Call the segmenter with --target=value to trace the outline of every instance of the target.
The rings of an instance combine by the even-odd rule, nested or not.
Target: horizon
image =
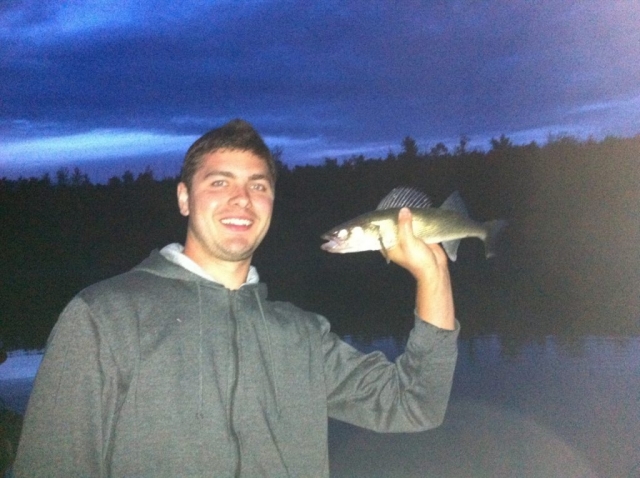
[[[33,170],[33,174],[24,174],[30,169],[18,166],[19,176],[2,174],[0,180],[16,181],[25,180],[42,180],[48,176],[52,184],[57,184],[56,178],[57,174],[65,174],[69,180],[75,174],[80,174],[92,184],[105,184],[113,178],[121,179],[130,172],[134,180],[143,175],[150,172],[154,180],[158,181],[179,178],[182,164],[182,156],[172,162],[161,158],[141,159],[131,162],[126,159],[97,161],[88,163],[79,162],[69,163],[57,163],[57,169],[41,169],[37,167]],[[505,135],[489,138],[487,148],[476,145],[465,136],[459,137],[456,143],[446,143],[430,144],[431,148],[444,144],[446,150],[443,154],[453,157],[462,154],[455,149],[460,147],[461,141],[466,141],[463,154],[470,153],[488,154],[492,149],[491,142],[505,139],[510,147],[521,147],[531,145],[541,148],[560,142],[567,141],[578,144],[586,144],[591,142],[600,143],[611,139],[616,140],[633,140],[640,137],[640,132],[629,136],[618,136],[610,135],[597,139],[592,136],[581,138],[567,134],[549,135],[544,143],[540,143],[534,140],[526,143],[517,143]],[[377,160],[386,160],[390,155],[396,157],[401,153],[402,147],[399,141],[398,147],[394,149],[387,149],[384,155],[368,157],[362,153],[354,152],[348,155],[330,157],[326,156],[318,160],[305,163],[290,163],[283,161],[284,166],[290,170],[300,167],[309,166],[321,167],[329,161],[336,161],[340,166],[355,158],[364,157],[364,161]],[[430,149],[417,144],[418,148],[418,156],[429,157],[437,157]],[[282,153],[278,146],[271,148],[272,152],[276,151]],[[82,168],[87,164],[91,167],[89,171]],[[121,165],[119,172],[115,169]]]

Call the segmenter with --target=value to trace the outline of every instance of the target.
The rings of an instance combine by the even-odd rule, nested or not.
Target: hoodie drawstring
[[[267,342],[269,357],[269,362],[271,369],[272,379],[271,381],[273,389],[276,408],[278,415],[280,414],[278,391],[276,373],[275,366],[275,362],[273,356],[272,346],[271,339],[267,322],[264,312],[263,308],[257,288],[253,290],[260,311],[262,322],[264,326]]]
[[[199,397],[198,410],[195,418],[202,419],[203,417],[203,321],[202,298],[201,286],[197,281],[198,299],[199,321]]]

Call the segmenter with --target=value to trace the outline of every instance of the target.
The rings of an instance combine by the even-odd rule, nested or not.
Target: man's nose
[[[240,207],[245,208],[249,207],[251,204],[250,196],[247,189],[243,186],[237,186],[233,191],[230,201],[231,204],[236,205]]]

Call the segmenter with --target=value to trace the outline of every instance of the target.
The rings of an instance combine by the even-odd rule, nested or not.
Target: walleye
[[[361,215],[332,229],[321,236],[327,242],[321,245],[322,250],[334,253],[347,253],[374,250],[380,250],[384,257],[389,261],[386,251],[397,244],[397,221],[400,208],[409,207],[412,213],[412,222],[414,234],[426,243],[441,243],[450,260],[455,261],[460,240],[469,237],[476,237],[484,241],[486,257],[489,258],[495,255],[497,237],[507,221],[495,220],[482,223],[470,219],[462,199],[457,191],[450,195],[439,208],[432,207],[430,199],[420,191],[404,187],[399,187],[394,189],[383,199],[375,210]]]

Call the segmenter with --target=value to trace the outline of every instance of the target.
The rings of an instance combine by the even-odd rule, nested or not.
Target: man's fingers
[[[403,207],[399,212],[398,221],[400,233],[405,235],[404,239],[406,239],[413,235],[412,220],[412,216],[411,212],[409,208]],[[400,239],[402,240],[402,236]]]

